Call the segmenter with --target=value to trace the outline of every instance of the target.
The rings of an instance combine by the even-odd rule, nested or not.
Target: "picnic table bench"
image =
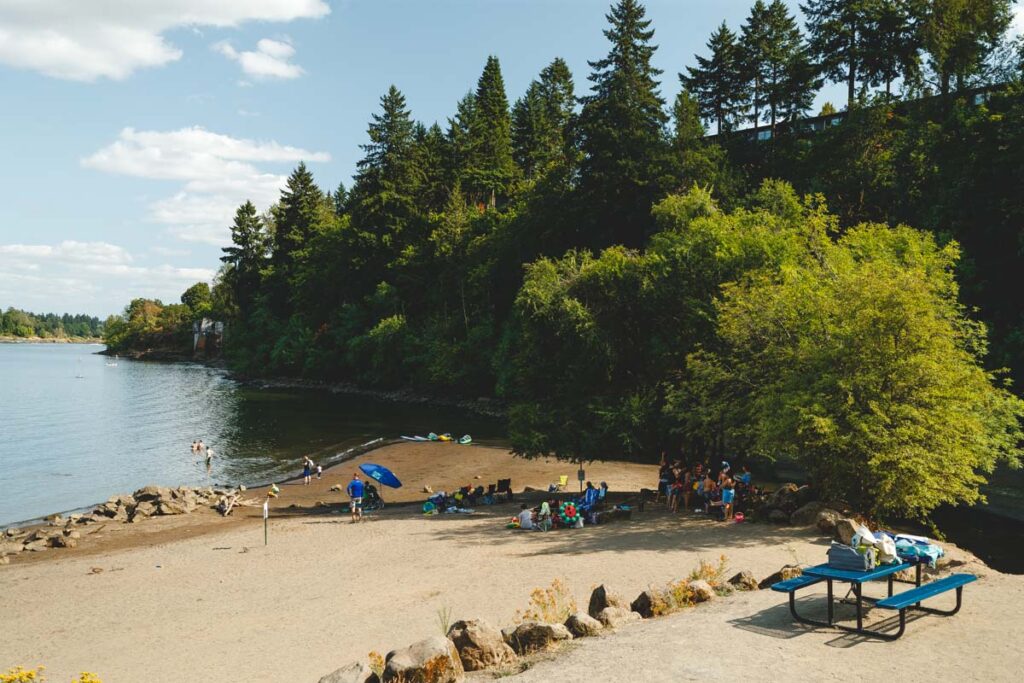
[[[895,641],[905,632],[906,610],[911,608],[934,614],[949,616],[958,612],[961,606],[963,586],[975,580],[976,576],[968,574],[956,574],[921,586],[921,563],[904,561],[888,565],[881,565],[868,571],[860,571],[837,569],[825,564],[805,569],[802,575],[771,585],[773,591],[788,593],[790,612],[796,621],[815,626],[834,627],[864,635]],[[827,583],[827,621],[821,621],[800,615],[797,610],[795,598],[797,590],[822,582]],[[834,623],[833,581],[849,583],[856,599],[857,628]],[[899,610],[899,626],[897,631],[890,633],[865,628],[863,624],[863,601],[873,602],[877,608]],[[955,589],[957,601],[954,610],[942,610],[920,607],[921,601]],[[916,588],[893,595],[893,581],[896,573],[916,566]],[[887,597],[882,600],[863,596],[863,583],[882,579],[887,579]]]

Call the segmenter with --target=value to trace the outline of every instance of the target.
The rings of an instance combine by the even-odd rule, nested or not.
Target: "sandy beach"
[[[506,530],[503,523],[517,507],[509,504],[478,508],[476,514],[423,517],[417,505],[392,505],[361,524],[350,524],[331,485],[348,480],[358,462],[371,461],[391,467],[403,477],[405,488],[384,493],[388,503],[422,500],[424,484],[439,489],[512,477],[514,489],[540,488],[575,469],[566,463],[521,460],[495,449],[437,444],[402,444],[382,448],[329,471],[311,486],[289,482],[272,504],[269,545],[265,547],[259,508],[243,508],[225,520],[210,512],[152,519],[140,524],[112,524],[74,548],[22,554],[0,569],[0,667],[46,665],[48,681],[69,681],[78,671],[94,671],[107,683],[225,679],[249,681],[315,681],[341,665],[439,633],[438,611],[450,610],[452,618],[482,618],[499,627],[513,623],[516,611],[527,607],[531,590],[562,578],[584,609],[592,587],[603,582],[630,599],[645,588],[684,577],[699,561],[726,555],[730,567],[764,577],[790,562],[817,564],[829,540],[809,530],[751,524],[723,524],[692,514],[670,515],[659,504],[621,523],[541,534]],[[1011,660],[1024,597],[1024,577],[1000,574],[949,545],[949,554],[982,579],[966,589],[963,612],[952,618],[927,617],[910,623],[907,636],[895,643],[868,642],[832,631],[809,632],[791,623],[781,595],[767,591],[739,595],[625,629],[616,634],[568,645],[559,656],[539,663],[514,679],[535,682],[584,677],[590,680],[767,680],[795,676],[808,680],[848,679],[850,670],[870,671],[870,677],[905,675],[909,661],[924,666],[932,678],[1017,679]],[[587,477],[608,482],[613,492],[635,492],[657,479],[655,467],[623,463],[590,463]]]

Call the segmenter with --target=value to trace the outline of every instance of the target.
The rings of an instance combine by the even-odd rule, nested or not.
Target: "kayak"
[[[401,438],[408,441],[417,442],[421,442],[428,441],[427,437],[419,436],[407,436],[403,435]]]
[[[431,441],[437,441],[441,438],[435,433],[432,432],[428,435],[427,439]]]
[[[438,438],[439,441],[445,442],[449,442],[453,441],[451,434],[447,433],[446,434],[440,435]]]
[[[462,445],[469,445],[472,441],[472,437],[467,434],[458,439],[458,443]]]

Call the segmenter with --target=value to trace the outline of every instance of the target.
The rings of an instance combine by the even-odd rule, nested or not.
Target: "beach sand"
[[[751,570],[760,579],[788,562],[819,563],[829,542],[812,531],[763,525],[718,523],[693,514],[675,516],[654,505],[626,522],[544,534],[505,530],[504,523],[518,507],[514,504],[479,508],[474,515],[421,516],[418,505],[393,505],[360,524],[350,524],[329,485],[348,480],[357,462],[372,461],[394,468],[406,483],[404,489],[384,492],[387,501],[422,500],[424,483],[436,489],[512,477],[514,488],[542,487],[575,469],[565,463],[520,460],[493,449],[437,444],[404,444],[386,447],[334,468],[312,487],[290,482],[272,504],[269,545],[265,547],[259,508],[246,508],[226,520],[205,512],[111,527],[73,549],[24,554],[0,569],[0,667],[46,665],[48,681],[68,682],[78,671],[94,671],[107,683],[213,680],[310,682],[375,650],[383,653],[440,632],[438,613],[450,609],[452,619],[481,618],[501,628],[514,622],[516,611],[527,607],[531,590],[563,578],[584,610],[591,588],[603,582],[630,599],[646,587],[682,578],[702,559],[715,561],[725,553],[731,568]],[[998,574],[954,548],[950,553],[983,579],[965,589],[965,609],[953,618],[928,617],[912,622],[904,639],[892,644],[864,642],[831,631],[808,633],[790,623],[782,595],[766,591],[734,596],[672,616],[632,626],[618,634],[572,644],[559,656],[539,663],[513,680],[680,680],[701,679],[774,680],[784,676],[812,680],[899,676],[922,665],[933,679],[1017,680],[1013,636],[1023,623],[1024,577]],[[587,475],[609,483],[613,491],[634,492],[656,480],[656,467],[622,463],[591,463]],[[332,507],[316,507],[317,500],[332,501]]]

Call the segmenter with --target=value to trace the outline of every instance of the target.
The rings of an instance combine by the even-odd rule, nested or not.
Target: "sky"
[[[509,98],[513,102],[554,56],[565,58],[574,74],[578,95],[587,91],[587,61],[604,57],[608,44],[602,33],[610,0],[33,0],[0,0],[0,308],[12,306],[38,312],[74,312],[106,317],[140,295],[174,302],[188,285],[213,279],[236,206],[250,198],[261,211],[276,200],[287,176],[299,161],[305,161],[325,190],[350,182],[366,136],[366,125],[390,83],[402,90],[416,119],[444,124],[461,96],[473,88],[489,54],[499,57]],[[679,88],[677,74],[703,53],[708,36],[723,20],[738,30],[753,0],[649,0],[645,3],[655,31],[655,65],[663,70],[662,93],[669,103]],[[841,90],[831,85],[817,99],[842,102]],[[1024,28],[1019,4],[1017,30]]]

